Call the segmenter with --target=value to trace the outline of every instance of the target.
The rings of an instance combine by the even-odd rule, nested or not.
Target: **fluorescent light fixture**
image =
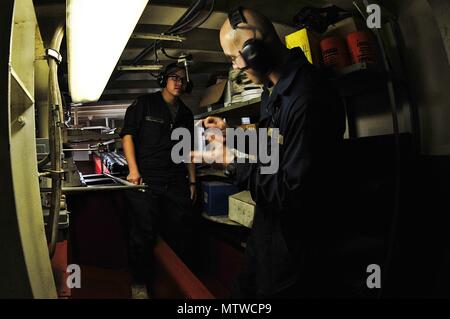
[[[66,0],[67,41],[68,53],[69,87],[72,100],[75,103],[95,102],[99,99],[129,39],[149,0]]]

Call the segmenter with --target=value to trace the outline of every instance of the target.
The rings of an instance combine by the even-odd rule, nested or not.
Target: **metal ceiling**
[[[345,7],[352,1],[292,0],[277,1],[269,0],[253,0],[249,1],[227,0],[217,0],[214,11],[210,19],[199,28],[184,35],[188,38],[181,43],[175,42],[168,42],[164,45],[170,55],[177,55],[183,52],[191,53],[194,58],[191,73],[195,88],[192,94],[183,97],[183,101],[196,113],[198,112],[198,103],[206,87],[214,82],[216,75],[226,75],[231,65],[223,54],[219,42],[219,30],[221,25],[226,18],[225,12],[234,6],[241,5],[257,9],[277,23],[277,29],[282,35],[294,30],[286,26],[291,25],[293,16],[303,7],[307,5],[322,6],[333,2]],[[148,73],[132,73],[128,72],[116,79],[111,79],[106,88],[99,102],[89,105],[89,112],[79,112],[81,124],[87,117],[104,118],[111,111],[111,118],[121,119],[126,108],[133,99],[142,94],[152,92],[158,88],[154,77]],[[192,0],[167,1],[159,0],[150,0],[135,30],[140,33],[161,33],[174,23],[184,12]],[[48,40],[57,21],[65,18],[65,0],[34,0],[41,31],[45,44],[48,45]],[[147,40],[130,39],[118,65],[126,65],[151,43]],[[67,67],[61,66],[61,90],[67,90]],[[164,65],[172,62],[160,53],[159,58]],[[146,58],[139,64],[152,64],[153,55]],[[96,114],[96,106],[99,110]],[[106,106],[115,106],[110,108]]]

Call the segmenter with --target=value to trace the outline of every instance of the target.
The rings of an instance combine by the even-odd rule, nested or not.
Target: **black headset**
[[[248,40],[244,43],[240,53],[245,61],[247,66],[246,68],[250,68],[254,70],[258,73],[263,75],[267,75],[272,70],[273,64],[272,60],[270,56],[270,50],[264,42],[265,41],[259,39],[253,38]],[[235,30],[240,28],[238,25],[242,23],[248,24],[246,19],[243,13],[244,7],[239,7],[229,12],[228,18],[233,29]],[[255,33],[256,32],[256,28],[254,28]]]
[[[184,68],[179,65],[177,64],[179,63],[172,63],[168,65],[167,65],[164,71],[158,75],[157,80],[159,87],[164,88],[168,85],[167,84],[168,77],[175,69],[184,70]],[[189,80],[186,84],[184,91],[186,93],[191,93],[193,89],[193,84],[192,80]]]

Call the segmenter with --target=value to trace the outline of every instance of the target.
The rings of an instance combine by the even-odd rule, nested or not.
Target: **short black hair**
[[[178,70],[182,70],[185,71],[185,67],[177,63],[172,63],[168,65],[167,65],[165,69],[164,74],[166,76],[168,76],[178,71]]]

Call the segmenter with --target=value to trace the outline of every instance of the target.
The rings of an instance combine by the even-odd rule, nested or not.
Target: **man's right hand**
[[[223,131],[228,127],[224,120],[218,117],[207,117],[207,118],[203,120],[203,124],[206,129],[211,128],[215,128],[219,129]]]
[[[222,132],[221,136],[218,136],[218,134],[205,134],[205,137],[208,142],[218,142],[225,143],[226,141],[226,130],[228,126],[224,120],[218,117],[207,117],[207,118],[203,120],[203,125],[207,130],[210,129],[218,129]]]
[[[127,181],[133,184],[137,185],[141,185],[142,183],[142,178],[139,172],[130,172],[128,176],[127,177]]]

